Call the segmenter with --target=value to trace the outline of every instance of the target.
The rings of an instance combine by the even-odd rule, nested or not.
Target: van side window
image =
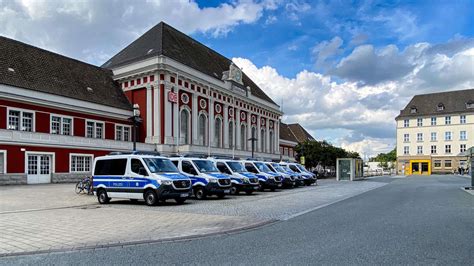
[[[127,159],[108,159],[106,160],[98,160],[96,163],[95,168],[94,175],[106,175],[104,176],[110,175],[110,176],[114,175],[121,176],[125,174],[126,167],[127,163]]]
[[[173,165],[174,164],[177,168],[178,166],[179,161],[172,161]]]
[[[189,174],[193,174],[191,172],[193,168],[192,164],[188,161],[182,161],[182,171]]]
[[[222,173],[231,174],[230,170],[228,168],[224,163],[220,162],[219,161],[216,165],[220,172]]]
[[[297,167],[293,165],[289,165],[290,169],[298,173],[300,172],[298,168]]]
[[[143,165],[140,160],[136,159],[131,159],[131,171],[136,174],[141,174],[140,172],[140,168],[141,168],[145,169]],[[148,176],[148,173],[146,173],[145,176]],[[144,173],[146,172],[141,172]]]
[[[252,165],[254,164],[249,163],[245,163],[245,167],[247,170],[248,171],[254,173],[258,173],[258,170]]]

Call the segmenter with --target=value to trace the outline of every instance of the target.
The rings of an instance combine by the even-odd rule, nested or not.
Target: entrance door
[[[339,160],[339,180],[350,180],[351,176],[351,161],[349,160]]]
[[[29,154],[27,158],[27,170],[28,168],[27,177],[27,183],[30,184],[51,183],[51,155],[39,154]]]
[[[429,174],[429,166],[428,162],[422,162],[421,165],[421,174],[425,174],[425,175]]]
[[[420,167],[419,162],[412,162],[411,164],[412,174],[419,174],[420,172]]]

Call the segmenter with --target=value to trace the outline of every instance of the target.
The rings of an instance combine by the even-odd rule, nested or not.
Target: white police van
[[[239,161],[230,159],[212,159],[221,173],[228,174],[231,178],[232,185],[231,190],[231,194],[239,194],[240,191],[244,191],[247,195],[251,195],[255,191],[256,191],[260,188],[259,181],[258,177],[254,174],[247,171],[243,164]]]
[[[317,178],[316,175],[308,171],[301,165],[297,163],[291,163],[281,162],[280,165],[284,165],[288,167],[295,172],[299,173],[304,177],[304,181],[305,185],[309,186],[317,182]]]
[[[305,177],[300,173],[298,173],[292,170],[287,166],[289,165],[284,165],[277,163],[272,163],[272,166],[275,166],[273,167],[280,170],[278,171],[285,171],[286,173],[295,177],[295,187],[304,186],[305,184],[304,179],[305,181]],[[279,168],[276,167],[278,166]]]
[[[291,188],[295,187],[296,182],[296,178],[295,175],[292,175],[288,173],[284,170],[278,164],[269,162],[266,162],[266,165],[273,173],[278,174],[282,176],[282,187],[287,188]]]
[[[259,178],[260,188],[263,192],[264,189],[271,189],[269,190],[274,191],[278,188],[282,187],[282,179],[280,175],[274,173],[266,166],[264,162],[252,160],[253,159],[241,160],[247,170],[248,171],[255,174]]]
[[[208,196],[215,195],[219,198],[224,198],[226,194],[230,194],[231,184],[231,180],[228,175],[220,173],[212,161],[204,158],[192,157],[174,157],[169,158],[180,171],[191,179],[193,188],[194,194],[197,199],[204,199]]]
[[[187,176],[180,174],[178,170],[168,158],[155,155],[137,152],[133,152],[128,154],[119,153],[95,158],[93,169],[93,190],[100,204],[105,204],[109,202],[111,198],[117,198],[128,199],[135,201],[143,199],[148,206],[156,205],[160,201],[165,201],[168,199],[174,199],[178,204],[182,204],[191,194],[191,181]]]

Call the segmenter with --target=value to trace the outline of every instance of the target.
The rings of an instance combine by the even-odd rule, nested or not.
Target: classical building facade
[[[474,145],[474,89],[470,90],[455,91],[420,95],[416,95],[400,113],[396,118],[397,130],[397,161],[398,173],[405,174],[451,173],[460,167],[467,168],[467,150]]]
[[[233,156],[243,158],[250,157],[253,145],[255,157],[270,160],[280,160],[280,121],[282,113],[276,103],[269,97],[239,68],[223,56],[164,23],[160,23],[128,46],[100,67],[92,65],[0,36],[0,184],[15,184],[61,182],[73,181],[91,173],[93,158],[115,151],[129,151],[133,149],[132,141],[136,136],[138,150],[157,151],[165,155],[193,153]],[[141,121],[135,136],[131,119],[134,114],[133,105],[139,109]],[[288,156],[293,155],[288,149]]]
[[[168,25],[161,22],[106,62],[102,67],[113,71],[113,78],[121,87],[131,103],[139,105],[143,120],[140,141],[156,145],[156,150],[164,154],[185,153],[197,153],[213,155],[233,155],[239,157],[249,157],[253,142],[255,157],[270,159],[279,159],[279,119],[282,114],[278,105],[259,88],[242,70],[232,63],[232,61]]]

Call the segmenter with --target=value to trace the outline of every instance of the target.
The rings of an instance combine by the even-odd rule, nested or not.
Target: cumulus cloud
[[[336,68],[340,77],[347,80],[336,79],[330,75],[304,70],[300,72],[292,79],[279,74],[277,70],[269,66],[258,67],[246,58],[236,58],[232,60],[278,103],[283,102],[284,122],[298,122],[315,134],[316,139],[332,139],[335,144],[360,153],[364,156],[371,156],[391,150],[395,145],[395,123],[394,119],[414,94],[429,92],[474,88],[474,44],[464,39],[461,46],[457,39],[443,44],[433,45],[426,43],[417,43],[406,48],[403,52],[399,52],[397,47],[391,45],[378,50],[368,45],[357,46],[347,57],[341,59]],[[342,136],[319,135],[320,132],[336,132],[344,132]],[[364,68],[364,72],[357,69]]]
[[[315,58],[315,64],[317,68],[325,68],[329,66],[330,67],[332,62],[328,62],[328,59],[332,59],[337,55],[341,54],[343,50],[341,48],[343,41],[338,35],[331,40],[329,41],[323,41],[319,43],[312,49],[312,53]]]
[[[202,32],[217,37],[225,35],[237,25],[257,22],[266,10],[273,10],[280,5],[279,1],[271,0],[258,1],[248,0],[233,1],[221,4],[215,7],[199,7],[196,2],[187,0],[178,0],[174,1],[160,0],[134,1],[115,0],[111,9],[109,1],[84,0],[80,1],[72,0],[66,1],[44,0],[12,0],[10,1],[0,1],[0,34],[12,38],[77,58],[86,59],[93,64],[100,64],[137,37],[162,20],[187,33]]]

